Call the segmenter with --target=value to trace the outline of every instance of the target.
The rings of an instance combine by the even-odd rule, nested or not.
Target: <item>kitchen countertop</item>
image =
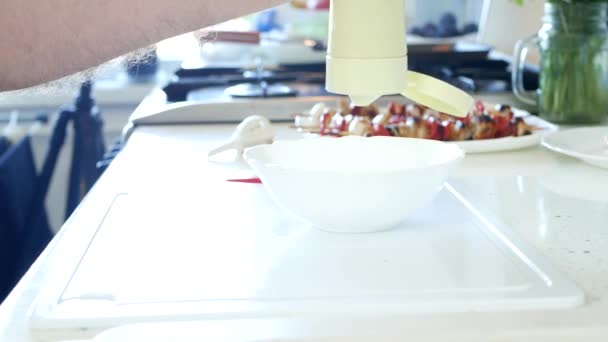
[[[450,314],[428,316],[380,318],[366,321],[294,321],[289,319],[260,323],[270,329],[280,327],[284,338],[320,340],[325,335],[353,337],[376,334],[386,337],[415,337],[419,340],[437,340],[448,337],[452,340],[478,341],[535,340],[568,341],[572,340],[603,341],[608,338],[608,230],[608,172],[550,152],[540,146],[524,150],[491,154],[469,155],[450,181],[468,189],[468,195],[483,203],[518,234],[542,253],[566,276],[572,280],[586,292],[587,304],[572,310]],[[27,328],[28,311],[40,289],[66,264],[74,261],[69,259],[88,244],[87,236],[104,213],[97,209],[99,205],[134,183],[158,183],[161,176],[180,172],[179,157],[170,151],[177,145],[194,149],[210,142],[224,140],[232,131],[234,125],[193,126],[159,126],[138,128],[131,136],[125,149],[107,171],[76,212],[0,308],[0,341],[32,341]],[[242,332],[246,338],[253,322],[242,321],[218,322],[204,324],[224,324]],[[165,161],[162,170],[157,167],[159,158]],[[287,127],[282,125],[279,134],[286,134]]]

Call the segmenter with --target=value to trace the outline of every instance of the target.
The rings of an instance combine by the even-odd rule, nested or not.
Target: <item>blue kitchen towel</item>
[[[30,212],[36,212],[44,210],[45,201],[55,168],[66,138],[68,126],[73,117],[73,113],[65,111],[60,113],[53,129],[49,143],[49,147],[38,178],[38,185],[31,206]]]
[[[46,246],[53,236],[44,207],[32,213],[32,204],[39,188],[39,184],[33,156],[30,137],[26,136],[18,143],[10,147],[0,158],[0,300],[3,300],[29,268]]]
[[[67,109],[61,112],[61,115],[67,115],[71,117],[74,135],[73,147],[66,206],[66,220],[70,217],[73,212],[95,183],[101,174],[101,170],[97,168],[97,163],[102,160],[105,152],[105,145],[103,133],[103,122],[100,111],[95,104],[95,102],[91,95],[92,87],[91,83],[87,82],[81,86],[79,95],[76,100],[73,108]]]
[[[7,151],[10,146],[10,142],[6,137],[2,136],[0,136],[0,157]]]
[[[1,218],[5,216],[2,204],[4,199],[0,189],[0,303],[10,291],[14,271],[14,263],[15,257],[13,252],[14,244],[14,236],[8,228],[5,228],[6,224]],[[9,140],[4,136],[0,136],[0,160],[11,144]]]
[[[101,174],[101,170],[97,168],[97,162],[103,159],[105,151],[105,143],[103,133],[103,122],[99,113],[92,110],[89,112],[73,112],[72,117],[74,136],[72,156],[72,162],[70,170],[69,183],[66,210],[66,219],[68,219],[79,204],[96,182]]]

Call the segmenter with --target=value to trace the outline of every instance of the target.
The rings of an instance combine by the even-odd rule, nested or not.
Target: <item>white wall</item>
[[[544,0],[526,0],[524,6],[517,5],[511,0],[485,0],[482,28],[478,37],[479,41],[493,46],[499,51],[512,56],[516,42],[534,34],[541,28],[544,9]],[[533,63],[537,63],[539,58],[539,52],[534,48],[530,49],[529,61]]]

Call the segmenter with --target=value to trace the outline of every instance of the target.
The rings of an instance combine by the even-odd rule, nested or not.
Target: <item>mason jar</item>
[[[516,48],[513,72],[513,88],[516,96],[526,103],[538,106],[540,116],[554,123],[567,124],[598,124],[608,120],[608,1],[596,1],[592,2],[555,0],[546,2],[542,28],[538,34],[519,42]],[[526,94],[523,88],[522,73],[528,46],[533,43],[539,48],[541,56],[539,67],[540,76],[538,89],[535,97]]]

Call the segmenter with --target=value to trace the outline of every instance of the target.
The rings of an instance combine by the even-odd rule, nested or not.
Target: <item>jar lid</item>
[[[466,117],[474,104],[474,100],[469,94],[458,88],[438,79],[416,72],[408,71],[407,76],[407,84],[406,88],[401,94],[406,97],[417,103],[428,107],[437,111],[459,117]]]

